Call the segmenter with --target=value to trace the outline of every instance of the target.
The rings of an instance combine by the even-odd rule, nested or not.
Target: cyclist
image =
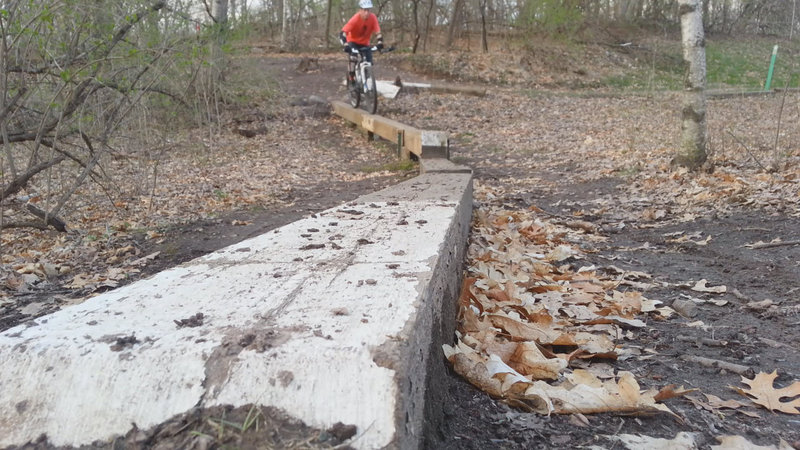
[[[372,63],[372,54],[370,43],[372,36],[376,34],[377,50],[382,50],[384,46],[383,39],[378,21],[377,16],[370,11],[373,5],[371,0],[359,0],[359,11],[345,24],[340,32],[339,38],[341,43],[345,46],[344,51],[350,53],[352,48],[360,50],[364,55],[366,61]],[[355,62],[351,55],[349,66],[348,83],[354,82],[355,76]]]

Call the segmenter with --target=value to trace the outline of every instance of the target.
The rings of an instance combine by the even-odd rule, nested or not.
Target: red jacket
[[[347,35],[347,42],[352,42],[364,46],[369,46],[371,38],[374,33],[380,33],[380,27],[376,16],[374,13],[370,12],[366,20],[362,20],[358,11],[344,26],[342,29]]]

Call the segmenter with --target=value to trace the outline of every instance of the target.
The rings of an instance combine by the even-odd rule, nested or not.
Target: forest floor
[[[669,165],[680,138],[680,97],[674,93],[576,90],[575,85],[593,85],[594,70],[621,70],[625,66],[614,57],[597,67],[550,70],[540,67],[535,59],[514,58],[509,70],[526,72],[525,84],[487,84],[483,75],[493,65],[477,54],[460,62],[458,79],[440,80],[488,87],[485,97],[403,92],[394,100],[381,99],[379,115],[451,135],[451,158],[475,170],[475,224],[466,275],[486,279],[473,287],[474,304],[499,316],[506,306],[487,303],[500,297],[517,296],[510,270],[518,270],[540,250],[569,248],[568,254],[549,259],[556,263],[550,281],[591,273],[591,284],[604,287],[604,295],[634,298],[638,313],[613,324],[586,326],[585,333],[613,331],[614,355],[586,352],[568,357],[570,369],[594,373],[598,384],[632,375],[643,392],[674,385],[680,395],[659,402],[671,410],[655,412],[647,407],[619,411],[608,405],[597,413],[537,414],[519,393],[502,391],[511,401],[499,401],[468,382],[454,370],[443,381],[449,399],[441,405],[444,419],[426,435],[426,448],[484,449],[484,448],[657,448],[655,439],[670,439],[677,448],[747,448],[738,439],[773,448],[800,448],[800,94],[709,98],[710,169],[696,174]],[[278,105],[251,105],[226,112],[231,117],[212,149],[205,143],[200,152],[191,142],[206,142],[202,130],[183,138],[161,163],[159,181],[151,188],[68,219],[76,231],[3,235],[4,296],[0,298],[0,330],[415,175],[394,162],[391,144],[371,142],[338,118],[330,116],[309,97],[344,100],[342,54],[316,54],[312,63],[298,66],[307,55],[266,54],[256,49],[238,64],[255,62],[265,77],[275,77],[287,95]],[[205,439],[214,435],[206,420],[186,420],[125,438],[135,448],[215,448],[222,444],[259,449],[258,436],[234,434],[228,440]],[[404,55],[377,56],[378,78],[404,81],[437,81],[437,73],[417,72]],[[535,249],[508,237],[514,220],[540,232]],[[325,447],[336,444],[335,431],[300,430],[314,438],[295,448]],[[461,341],[483,349],[468,312],[461,317]],[[583,313],[571,308],[576,302],[553,307],[550,315]],[[751,385],[742,384],[758,374],[778,371],[775,381],[761,375]],[[554,354],[575,351],[575,345],[550,346]],[[508,327],[495,340],[515,337]],[[499,253],[511,255],[503,268]]]

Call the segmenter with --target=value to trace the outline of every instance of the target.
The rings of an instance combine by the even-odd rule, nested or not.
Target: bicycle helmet
[[[359,3],[359,8],[364,9],[369,9],[373,8],[373,5],[371,0],[360,0]]]

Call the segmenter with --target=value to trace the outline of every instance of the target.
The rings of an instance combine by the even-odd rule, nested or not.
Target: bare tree
[[[454,0],[453,5],[453,10],[449,26],[446,45],[448,48],[452,48],[456,38],[459,30],[462,24],[462,17],[464,13],[465,4],[464,0]]]
[[[706,72],[705,41],[700,0],[679,0],[681,21],[683,54],[685,68],[684,91],[682,106],[682,129],[681,148],[674,162],[692,169],[698,169],[707,159],[706,144],[707,125],[706,120]]]
[[[488,36],[486,18],[486,14],[487,4],[488,0],[479,0],[479,8],[481,23],[481,45],[483,53],[488,53]]]
[[[326,20],[324,42],[327,48],[331,43],[330,39],[331,35],[331,21],[333,6],[333,0],[327,0],[326,9]]]
[[[133,0],[121,1],[84,0],[75,2],[11,2],[0,17],[0,80],[3,90],[0,103],[0,131],[2,135],[2,163],[0,185],[0,200],[4,211],[16,211],[11,219],[0,224],[0,228],[21,226],[52,227],[63,232],[67,226],[59,217],[70,199],[87,180],[102,182],[106,179],[100,164],[112,149],[113,139],[125,117],[141,104],[148,94],[164,96],[184,105],[182,100],[166,86],[162,63],[169,50],[159,17],[166,8],[166,0]],[[106,8],[102,13],[95,8]]]

